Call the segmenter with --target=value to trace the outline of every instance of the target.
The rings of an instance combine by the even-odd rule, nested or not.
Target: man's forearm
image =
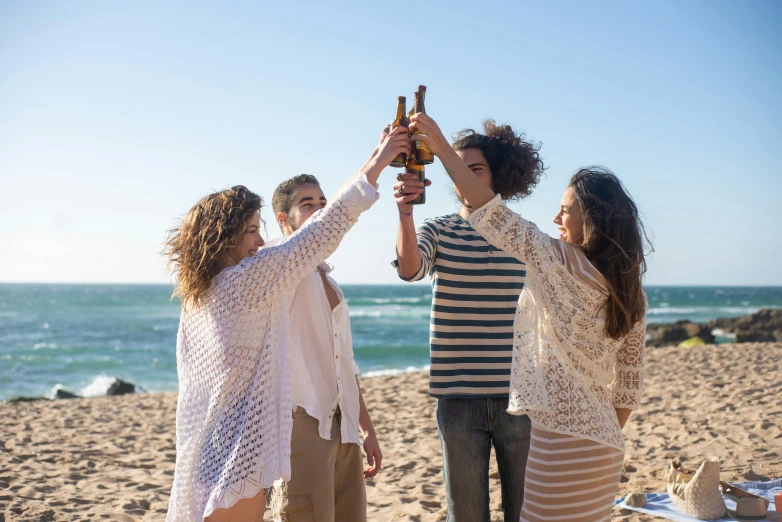
[[[400,215],[400,220],[397,239],[396,252],[397,250],[398,273],[405,278],[411,278],[417,274],[421,267],[422,263],[420,252],[418,248],[415,226],[412,216]]]
[[[467,203],[474,210],[478,210],[494,198],[495,194],[493,190],[477,177],[456,152],[452,150],[448,150],[440,159],[447,173],[452,180]]]
[[[360,386],[358,382],[358,378],[356,375],[356,381],[359,388],[359,401],[360,405],[359,420],[359,427],[364,437],[374,432],[374,428],[369,414],[364,401]]]

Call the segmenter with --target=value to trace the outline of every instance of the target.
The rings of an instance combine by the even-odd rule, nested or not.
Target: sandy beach
[[[175,420],[176,393],[160,393],[128,396],[7,404],[0,404],[0,521],[164,521],[173,475],[175,455]],[[782,476],[782,343],[748,343],[736,345],[649,348],[645,392],[642,406],[631,418],[624,432],[628,447],[620,493],[664,491],[664,478],[670,459],[679,458],[693,466],[703,457],[717,456],[722,459],[722,480],[738,482]],[[427,374],[411,374],[361,380],[384,454],[384,468],[376,479],[368,482],[369,519],[373,521],[444,521],[446,512],[440,450],[434,418],[434,401],[427,396]],[[501,521],[498,473],[491,468],[492,521]],[[645,521],[653,518],[616,510],[614,520]]]

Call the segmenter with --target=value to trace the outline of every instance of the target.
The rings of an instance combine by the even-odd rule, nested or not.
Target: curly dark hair
[[[568,186],[573,188],[583,215],[583,240],[580,246],[589,260],[607,280],[609,293],[605,305],[606,314],[605,331],[611,338],[618,339],[627,334],[637,322],[644,318],[646,310],[641,278],[646,271],[645,242],[653,251],[636,205],[617,176],[605,167],[593,166],[580,169],[571,179]]]
[[[503,200],[518,200],[529,195],[538,182],[546,168],[539,154],[540,146],[527,141],[525,134],[516,134],[510,125],[497,125],[493,119],[488,119],[483,122],[484,134],[480,134],[471,129],[462,130],[454,137],[453,149],[457,151],[475,148],[480,149],[487,161],[491,170],[493,182],[493,190],[500,195]]]
[[[221,258],[236,245],[238,239],[247,228],[250,217],[259,213],[263,203],[263,199],[243,186],[239,185],[226,190],[213,193],[205,197],[195,204],[180,222],[178,226],[169,230],[163,253],[168,258],[167,265],[168,272],[176,275],[177,283],[173,297],[179,297],[184,308],[191,304],[197,306],[210,285],[212,279],[221,269]]]

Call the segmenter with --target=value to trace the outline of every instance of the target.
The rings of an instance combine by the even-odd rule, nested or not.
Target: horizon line
[[[168,286],[173,287],[173,283],[155,282],[97,282],[41,281],[0,281],[0,285],[106,285],[127,285],[150,286]],[[643,286],[648,287],[720,287],[747,288],[782,288],[782,284],[755,284],[735,283],[713,284],[699,283],[695,284],[653,283],[644,283]],[[395,286],[424,285],[430,286],[429,282],[425,280],[412,282],[374,283],[340,283],[340,286]]]

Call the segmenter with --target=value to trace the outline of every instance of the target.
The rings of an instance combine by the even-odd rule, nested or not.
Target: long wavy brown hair
[[[247,228],[250,217],[259,213],[263,203],[263,199],[243,186],[239,185],[226,190],[213,193],[203,198],[194,205],[176,227],[169,230],[163,253],[167,258],[167,271],[176,277],[176,286],[172,297],[180,297],[184,309],[191,305],[198,306],[201,299],[210,286],[212,278],[221,270],[224,258]]]
[[[570,180],[569,187],[573,187],[583,215],[583,241],[580,246],[589,260],[607,280],[609,295],[605,304],[606,316],[605,330],[607,335],[615,340],[625,336],[639,320],[643,319],[646,310],[641,278],[646,271],[644,246],[645,242],[651,246],[636,205],[618,178],[609,170],[603,167],[581,168]]]

